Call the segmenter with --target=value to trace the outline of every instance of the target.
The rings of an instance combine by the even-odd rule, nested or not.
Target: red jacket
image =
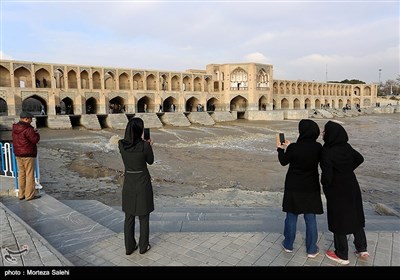
[[[30,124],[26,122],[21,121],[13,125],[12,132],[13,147],[14,149],[14,154],[19,157],[37,157],[37,148],[36,144],[40,141],[40,136]]]

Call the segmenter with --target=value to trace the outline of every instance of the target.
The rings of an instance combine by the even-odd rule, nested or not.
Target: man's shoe
[[[41,196],[42,195],[38,195],[34,196],[34,197],[30,199],[26,199],[26,201],[29,201],[40,198]]]
[[[357,256],[355,257],[363,258],[367,258],[369,257],[369,253],[366,251],[360,252],[356,251],[353,253]]]
[[[326,252],[326,256],[330,259],[340,264],[346,265],[350,263],[349,260],[344,260],[340,258],[336,255],[334,251],[329,250],[327,251]]]

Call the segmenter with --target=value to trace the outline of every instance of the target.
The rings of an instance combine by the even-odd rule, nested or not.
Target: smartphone
[[[276,134],[276,139],[277,145],[280,145],[284,143],[285,141],[284,133],[280,133]]]
[[[144,140],[149,140],[150,138],[150,128],[144,128]]]

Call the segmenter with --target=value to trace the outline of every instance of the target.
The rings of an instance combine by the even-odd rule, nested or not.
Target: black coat
[[[324,144],[322,152],[321,163],[322,174],[321,181],[327,202],[327,207],[328,227],[331,232],[338,234],[350,234],[356,232],[365,226],[365,219],[362,202],[361,190],[354,171],[364,160],[362,155],[347,143],[348,137],[346,132],[343,127],[336,123],[329,121],[325,126]]]
[[[120,140],[119,144],[119,148],[125,168],[125,174],[122,193],[122,210],[127,213],[137,216],[147,215],[154,210],[154,203],[153,192],[150,174],[147,167],[147,164],[153,164],[154,158],[152,147],[147,141],[141,141],[128,149],[125,149]]]
[[[278,157],[280,164],[284,166],[290,164],[286,175],[283,201],[282,206],[284,212],[288,212],[296,214],[306,214],[310,213],[317,214],[322,214],[323,210],[320,187],[318,167],[322,145],[316,141],[319,135],[319,129],[317,124],[310,120],[302,120],[299,124],[299,128],[300,136],[296,143],[290,144],[286,150],[278,148]]]

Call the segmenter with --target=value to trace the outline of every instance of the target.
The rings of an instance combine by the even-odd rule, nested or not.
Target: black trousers
[[[132,252],[136,246],[135,233],[135,216],[128,213],[125,213],[124,231],[124,235],[126,252]],[[149,214],[146,215],[140,216],[139,215],[140,230],[139,243],[139,247],[141,251],[145,250],[149,244]]]
[[[335,253],[339,258],[344,260],[348,260],[348,244],[347,235],[345,234],[335,234],[334,232],[334,241]],[[366,252],[367,250],[367,242],[365,232],[363,228],[361,228],[361,229],[354,233],[353,232],[354,240],[353,244],[354,242],[355,247],[358,252]]]

